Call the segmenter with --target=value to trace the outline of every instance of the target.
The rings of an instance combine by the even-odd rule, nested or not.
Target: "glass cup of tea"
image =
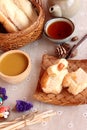
[[[60,43],[62,43],[68,41],[72,36],[74,32],[75,28],[74,23],[69,19],[62,17],[58,18],[54,18],[50,20],[47,21],[44,27],[44,34],[46,37],[47,38],[53,42]]]

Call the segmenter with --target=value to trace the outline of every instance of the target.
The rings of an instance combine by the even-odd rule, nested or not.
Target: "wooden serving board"
[[[61,93],[56,95],[54,94],[47,94],[42,91],[40,84],[40,80],[42,75],[47,68],[48,67],[51,65],[55,64],[58,59],[56,57],[47,55],[44,55],[42,59],[41,71],[40,74],[36,90],[34,94],[34,98],[39,101],[52,104],[59,105],[75,105],[86,104],[87,102],[87,88],[83,91],[77,95],[75,96],[69,93],[66,88],[63,88],[63,89]],[[78,69],[80,67],[85,71],[87,72],[87,59],[83,59],[85,60],[68,60],[69,64],[69,69],[68,67],[69,72],[74,71]]]

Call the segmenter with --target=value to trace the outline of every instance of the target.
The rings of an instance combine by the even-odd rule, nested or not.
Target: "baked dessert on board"
[[[48,103],[58,105],[75,105],[86,104],[87,102],[87,88],[83,89],[80,93],[79,91],[78,94],[73,94],[69,92],[67,88],[69,86],[65,87],[62,87],[62,88],[61,92],[56,94],[54,93],[47,93],[43,91],[41,84],[41,80],[44,73],[47,69],[49,67],[57,63],[58,61],[58,59],[56,57],[45,54],[44,56],[43,54],[42,61],[41,70],[37,86],[36,90],[34,94],[34,98],[39,101],[46,103]],[[76,72],[79,70],[79,67],[82,71],[83,73],[83,70],[86,75],[86,79],[87,77],[87,60],[85,59],[83,60],[68,60],[68,71],[69,73]],[[87,82],[87,81],[85,82],[86,84]]]

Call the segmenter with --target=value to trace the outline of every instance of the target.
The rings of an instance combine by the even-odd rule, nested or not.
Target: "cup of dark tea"
[[[47,38],[52,41],[58,43],[62,43],[68,41],[72,36],[74,32],[75,28],[74,23],[69,19],[62,17],[58,18],[54,18],[50,20],[47,21],[44,27],[44,33]]]

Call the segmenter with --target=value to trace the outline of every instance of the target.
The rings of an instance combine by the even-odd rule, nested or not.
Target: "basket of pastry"
[[[45,18],[45,14],[43,9],[41,5],[33,0],[0,0],[0,50],[7,51],[7,50],[16,49],[23,46],[28,43],[30,43],[38,39],[40,36],[42,32]]]
[[[56,57],[48,55],[45,54],[42,58],[42,62],[40,75],[38,83],[36,90],[34,94],[34,98],[40,101],[47,103],[58,105],[75,105],[86,104],[87,102],[87,61],[86,59],[80,60],[75,60],[57,59]]]

